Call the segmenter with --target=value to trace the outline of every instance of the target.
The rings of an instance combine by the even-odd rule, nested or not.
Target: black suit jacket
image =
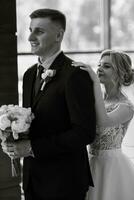
[[[61,52],[52,64],[50,68],[56,70],[56,74],[45,86],[43,91],[40,91],[33,101],[32,96],[32,91],[36,74],[37,64],[28,69],[24,75],[23,86],[23,106],[27,107],[31,106],[32,110],[35,115],[35,118],[32,123],[30,131],[30,138],[34,155],[34,158],[28,157],[24,159],[24,190],[27,190],[28,184],[30,183],[37,194],[43,198],[58,197],[63,197],[71,195],[81,194],[87,190],[89,185],[93,185],[93,184],[89,167],[86,145],[92,143],[95,137],[96,124],[95,123],[95,108],[94,103],[95,103],[93,91],[93,84],[87,72],[78,68],[71,66],[72,59],[70,59]]]

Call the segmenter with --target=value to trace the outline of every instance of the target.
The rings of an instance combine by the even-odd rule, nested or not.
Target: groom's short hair
[[[30,17],[31,19],[36,18],[47,18],[51,19],[51,21],[55,22],[59,24],[60,24],[64,31],[66,30],[66,18],[65,16],[61,11],[47,8],[43,8],[45,9],[40,9],[33,11],[30,15]]]

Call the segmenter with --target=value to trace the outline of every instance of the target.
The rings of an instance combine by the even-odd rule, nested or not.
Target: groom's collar
[[[41,65],[46,69],[50,69],[49,68],[58,55],[61,53],[61,50],[58,51],[54,54],[48,58],[42,63],[41,62],[39,57],[38,59],[38,66]]]

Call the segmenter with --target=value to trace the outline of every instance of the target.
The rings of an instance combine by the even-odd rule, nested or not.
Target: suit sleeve
[[[49,140],[44,138],[45,139],[35,141],[31,141],[32,143],[33,151],[35,155],[35,157],[41,156],[53,156],[58,155],[60,156],[65,154],[66,153],[71,153],[78,150],[85,148],[88,144],[92,143],[95,137],[96,131],[96,123],[95,102],[93,88],[93,83],[88,74],[88,73],[83,70],[76,68],[67,81],[65,87],[65,96],[67,104],[71,122],[71,126],[70,129],[61,134],[60,135],[51,137]]]

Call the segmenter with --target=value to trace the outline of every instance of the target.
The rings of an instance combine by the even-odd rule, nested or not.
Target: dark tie
[[[41,74],[42,74],[44,69],[43,66],[39,65],[38,68],[38,72],[35,82],[35,94],[36,96],[41,86],[42,81]]]

